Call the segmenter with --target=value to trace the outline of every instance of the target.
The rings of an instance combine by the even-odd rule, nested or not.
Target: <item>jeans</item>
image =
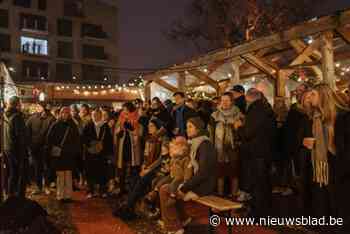
[[[7,171],[8,176],[7,191],[10,196],[16,196],[25,197],[25,189],[26,185],[25,180],[25,172],[26,170],[25,165],[25,161],[26,160],[22,159],[19,160],[14,157],[10,155],[6,156],[6,163],[8,173]]]

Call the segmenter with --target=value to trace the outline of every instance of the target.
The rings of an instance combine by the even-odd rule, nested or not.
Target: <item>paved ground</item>
[[[74,193],[74,202],[70,204],[62,204],[56,201],[53,196],[40,196],[32,197],[46,208],[50,215],[50,219],[54,221],[57,226],[62,230],[64,234],[74,234],[78,233],[85,234],[155,234],[161,234],[165,232],[157,225],[156,220],[140,219],[126,223],[119,219],[112,216],[111,201],[99,199],[86,200],[85,196],[83,192]],[[194,222],[186,229],[187,233],[194,234],[201,234],[208,233],[208,214],[206,209],[204,208],[188,206],[187,209],[194,217]],[[252,233],[257,234],[304,234],[308,232],[298,230],[291,228],[287,228],[271,229],[259,227],[253,227],[241,226],[233,229],[233,233],[238,234]],[[219,234],[226,233],[226,228],[222,226],[217,230]]]

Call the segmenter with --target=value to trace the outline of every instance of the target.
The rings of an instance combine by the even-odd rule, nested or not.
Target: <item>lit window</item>
[[[35,38],[21,36],[21,49],[22,53],[36,54],[39,55],[48,55],[48,41],[46,40]]]

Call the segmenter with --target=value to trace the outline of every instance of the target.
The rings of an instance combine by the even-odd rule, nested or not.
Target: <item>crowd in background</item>
[[[350,208],[346,199],[350,194],[350,147],[350,123],[349,104],[339,99],[327,85],[320,84],[314,87],[301,85],[296,89],[297,102],[283,113],[276,113],[262,92],[252,87],[247,91],[240,85],[235,85],[230,91],[210,100],[199,100],[187,99],[184,93],[178,92],[173,95],[173,100],[162,101],[156,97],[149,101],[136,100],[124,103],[120,111],[105,107],[83,105],[48,109],[46,103],[37,103],[37,112],[26,118],[21,114],[19,97],[11,97],[6,110],[4,131],[5,141],[4,150],[7,175],[4,185],[9,196],[24,196],[26,185],[33,184],[31,194],[50,193],[55,186],[57,199],[61,201],[71,201],[73,190],[86,190],[86,198],[91,199],[98,196],[104,198],[114,194],[117,199],[127,194],[127,200],[114,209],[114,215],[127,219],[135,218],[135,205],[142,199],[149,205],[149,213],[153,216],[160,215],[167,230],[176,233],[183,233],[183,227],[189,220],[183,213],[183,203],[199,196],[214,194],[247,204],[250,217],[266,217],[271,214],[272,192],[284,195],[297,194],[299,198],[297,204],[300,214],[318,217],[330,215],[347,218]]]

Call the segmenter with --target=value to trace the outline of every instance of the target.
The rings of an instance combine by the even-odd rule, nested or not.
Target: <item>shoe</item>
[[[55,182],[51,182],[50,184],[50,188],[55,188],[56,186]]]
[[[93,197],[92,193],[88,193],[86,197],[88,199],[92,199]]]

